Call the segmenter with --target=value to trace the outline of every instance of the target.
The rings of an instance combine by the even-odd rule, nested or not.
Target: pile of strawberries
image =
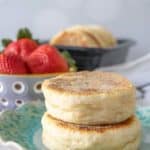
[[[4,52],[0,53],[0,73],[9,74],[26,74],[35,73],[40,74],[56,72],[67,72],[69,69],[67,62],[64,58],[55,47],[48,45],[50,44],[45,44],[41,45],[34,41],[34,40],[27,38],[24,38],[20,39],[16,40],[18,41],[13,41],[6,46],[3,51]]]

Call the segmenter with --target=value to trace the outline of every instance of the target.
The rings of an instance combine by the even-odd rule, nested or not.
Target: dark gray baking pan
[[[109,66],[122,63],[125,62],[127,55],[132,45],[133,46],[135,43],[136,42],[130,39],[119,39],[117,40],[117,44],[115,47],[111,48],[87,48],[81,47],[65,46],[57,45],[56,47],[61,51],[65,51],[67,50],[72,56],[76,61],[77,66],[79,70],[92,70],[98,67],[105,66]]]

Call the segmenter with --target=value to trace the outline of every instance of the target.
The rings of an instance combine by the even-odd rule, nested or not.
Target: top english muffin
[[[105,48],[114,47],[116,44],[117,43],[115,37],[106,29],[100,26],[92,25],[78,25],[68,28],[54,36],[50,42],[50,44],[55,45],[71,46],[84,47],[102,48]]]
[[[112,124],[121,122],[127,119],[133,115],[135,110],[135,89],[133,85],[125,78],[119,75],[114,73],[94,71],[93,72],[85,71],[84,72],[70,73],[64,74],[48,80],[45,80],[42,86],[42,88],[45,98],[45,103],[49,114],[58,119],[68,122],[87,125],[93,124]]]

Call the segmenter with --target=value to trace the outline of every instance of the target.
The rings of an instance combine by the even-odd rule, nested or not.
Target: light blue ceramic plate
[[[5,141],[13,141],[17,143],[25,149],[30,150],[45,150],[44,146],[42,145],[41,134],[41,118],[44,112],[45,112],[45,108],[43,102],[39,102],[33,103],[33,102],[25,105],[21,107],[15,111],[7,111],[3,113],[0,117],[0,137]],[[143,150],[150,150],[150,107],[146,107],[148,108],[138,108],[136,113],[140,120],[141,120],[143,129],[143,135],[141,147],[140,149]]]

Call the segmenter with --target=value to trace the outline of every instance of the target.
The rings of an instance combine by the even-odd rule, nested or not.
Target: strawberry
[[[64,72],[68,71],[68,65],[66,61],[61,55],[56,48],[53,47],[47,44],[46,44],[39,46],[28,58],[27,63],[29,67],[31,72],[34,73],[43,73],[60,72]]]
[[[2,53],[1,55],[0,53],[0,73],[9,74],[26,74],[28,71],[24,62],[18,57],[14,55],[15,56],[7,55],[6,55]]]
[[[19,55],[20,53],[20,49],[18,41],[14,41],[16,42],[11,42],[4,50],[4,52],[7,56],[7,54],[12,55]]]
[[[38,46],[36,42],[30,39],[25,38],[23,39],[18,40],[18,41],[21,51],[20,50],[20,55],[23,60],[26,60],[27,58]]]
[[[5,48],[4,53],[7,55],[16,55],[20,56],[22,60],[26,61],[27,58],[37,47],[38,46],[36,42],[30,39],[24,38],[22,39],[21,39],[17,41],[11,43]]]

